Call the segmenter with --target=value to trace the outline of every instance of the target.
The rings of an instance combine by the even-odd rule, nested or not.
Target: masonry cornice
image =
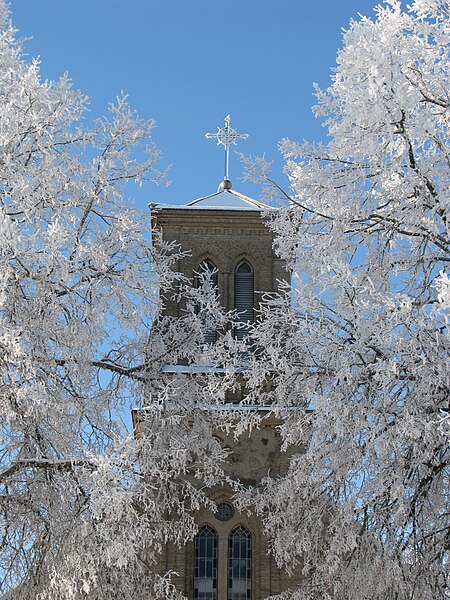
[[[165,208],[152,214],[158,225],[169,225],[172,227],[204,227],[210,229],[213,227],[235,228],[240,227],[255,227],[267,229],[269,236],[271,232],[266,227],[264,223],[264,216],[258,211],[201,210],[179,209],[171,209]]]

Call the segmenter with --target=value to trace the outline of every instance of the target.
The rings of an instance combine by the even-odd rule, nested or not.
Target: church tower
[[[246,335],[246,327],[257,317],[261,293],[276,291],[281,281],[289,278],[284,262],[275,255],[273,248],[273,235],[264,222],[263,211],[271,208],[234,190],[228,176],[229,148],[239,136],[231,128],[229,115],[223,127],[215,134],[206,134],[225,146],[225,177],[216,193],[177,206],[159,205],[152,206],[153,226],[161,232],[165,241],[178,243],[189,255],[178,261],[174,268],[193,282],[197,273],[204,269],[212,271],[220,302],[225,309],[238,311],[243,326],[233,333],[238,339]],[[225,489],[216,489],[211,492],[211,499],[216,503],[217,511],[200,510],[196,517],[199,532],[195,540],[182,547],[167,547],[161,559],[161,570],[179,573],[175,580],[179,590],[191,600],[259,600],[287,589],[293,582],[277,568],[275,562],[268,553],[268,545],[256,516],[240,514],[233,505],[232,491]],[[261,426],[237,441],[231,435],[222,442],[233,451],[229,470],[232,477],[247,485],[257,485],[268,473],[275,474],[287,470],[288,457],[280,451],[281,443],[277,427],[279,423],[270,413],[268,407],[246,407],[250,410],[256,410],[262,415]],[[180,318],[184,307],[168,296],[165,305],[165,314]],[[245,397],[229,399],[245,407]],[[215,332],[210,332],[208,342],[213,343]]]
[[[190,278],[204,266],[217,270],[217,286],[222,305],[227,310],[237,309],[244,320],[252,322],[259,303],[255,292],[271,292],[277,289],[279,281],[288,278],[284,262],[276,257],[273,250],[273,235],[263,222],[261,212],[272,208],[233,190],[229,175],[229,156],[230,146],[236,143],[236,139],[246,139],[248,134],[238,134],[230,125],[230,116],[225,117],[225,126],[218,129],[218,134],[206,134],[207,139],[217,139],[225,148],[225,176],[217,192],[189,202],[184,205],[160,206],[156,216],[155,224],[163,233],[163,240],[179,244],[183,250],[189,250],[192,255],[178,262],[177,271]],[[167,315],[180,316],[180,306],[169,301],[166,307]]]
[[[217,288],[221,303],[226,310],[238,310],[244,320],[253,321],[255,312],[258,308],[260,292],[276,291],[279,280],[286,279],[287,275],[283,262],[275,256],[272,248],[273,235],[263,222],[261,212],[270,207],[249,198],[229,187],[230,183],[224,180],[219,191],[210,195],[179,206],[161,206],[155,216],[155,225],[162,231],[163,239],[168,242],[176,242],[184,250],[190,250],[190,255],[180,260],[176,266],[178,271],[190,279],[205,266],[216,271]],[[166,312],[172,316],[180,316],[181,306],[168,298]]]

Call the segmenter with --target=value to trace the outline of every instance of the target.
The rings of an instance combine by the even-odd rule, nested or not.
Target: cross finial
[[[229,183],[229,161],[230,147],[232,144],[236,145],[236,139],[246,139],[250,136],[247,134],[238,134],[235,129],[231,128],[230,122],[231,118],[229,114],[224,119],[225,126],[221,128],[218,127],[218,131],[214,134],[210,133],[206,133],[205,136],[208,139],[217,139],[218,145],[222,144],[225,148],[225,181]]]

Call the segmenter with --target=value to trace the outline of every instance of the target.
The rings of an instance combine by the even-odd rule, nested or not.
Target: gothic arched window
[[[237,265],[235,272],[234,284],[235,308],[238,313],[238,322],[250,324],[254,322],[254,272],[252,266],[246,261],[242,261]],[[240,340],[248,335],[249,327],[236,328],[235,337]]]
[[[251,535],[249,531],[240,524],[230,533],[229,540],[228,565],[228,600],[251,600],[251,580],[252,558]]]
[[[210,277],[209,279],[212,287],[217,289],[218,283],[218,272],[216,267],[212,261],[207,259],[200,263],[198,270],[198,274],[204,274],[209,273]]]
[[[213,528],[208,525],[204,525],[199,531],[195,539],[195,560],[194,583],[194,600],[217,600],[217,535]]]
[[[203,276],[208,275],[207,281],[208,283],[209,291],[212,291],[217,297],[218,291],[218,270],[211,260],[207,259],[199,264],[198,273],[196,277],[197,287],[200,287],[201,283],[203,280]],[[204,342],[207,344],[213,344],[217,339],[217,332],[214,330],[206,330],[204,334]]]

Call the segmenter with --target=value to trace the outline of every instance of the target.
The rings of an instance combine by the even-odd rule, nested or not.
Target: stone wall
[[[182,250],[190,251],[191,255],[180,260],[174,268],[191,279],[203,260],[210,259],[218,268],[218,285],[221,302],[226,310],[232,310],[234,306],[234,270],[241,260],[245,259],[254,267],[255,309],[258,309],[260,296],[259,292],[270,292],[278,289],[278,280],[288,280],[289,276],[285,268],[284,261],[276,257],[273,250],[273,235],[263,222],[259,211],[236,211],[178,208],[164,208],[153,215],[155,225],[162,233],[165,241],[179,244]],[[180,316],[183,307],[168,296],[166,300],[166,313],[173,316]]]
[[[182,250],[190,251],[190,255],[180,260],[174,269],[192,279],[202,261],[207,259],[214,263],[218,270],[218,288],[221,304],[227,310],[234,309],[234,273],[237,266],[243,259],[249,262],[254,271],[255,307],[257,314],[261,292],[277,291],[279,280],[288,280],[289,276],[282,261],[275,256],[273,249],[273,235],[263,222],[259,211],[179,208],[165,208],[152,215],[154,227],[161,231],[165,241],[179,244]],[[218,534],[218,600],[227,600],[227,579],[228,537],[233,528],[240,524],[250,531],[252,538],[252,600],[260,600],[289,588],[299,576],[291,578],[278,568],[269,553],[268,541],[263,534],[261,522],[254,514],[236,513],[229,521],[221,522],[211,510],[205,508],[194,516],[199,527],[208,523]],[[288,466],[289,456],[282,452],[278,421],[265,412],[259,428],[235,440],[232,432],[228,435],[218,434],[224,447],[230,450],[229,462],[224,466],[227,476],[246,485],[257,486],[267,474],[275,477],[285,472]],[[194,581],[194,541],[179,548],[169,544],[164,550],[159,567],[162,572],[175,572],[174,583],[189,599],[193,599]],[[211,499],[215,502],[233,502],[232,489],[220,488],[211,491]],[[183,306],[172,299],[170,293],[166,298],[166,314],[176,317],[182,314]]]
[[[228,539],[231,532],[237,525],[243,525],[252,535],[252,600],[260,600],[279,593],[293,587],[302,575],[298,572],[289,577],[284,570],[278,568],[274,559],[269,552],[269,543],[263,532],[260,520],[252,512],[240,512],[236,509],[234,515],[230,520],[223,522],[219,520],[214,512],[207,508],[203,508],[194,516],[199,527],[208,524],[216,531],[218,538],[218,600],[227,600]],[[223,445],[231,450],[229,463],[225,466],[226,473],[234,479],[256,487],[264,476],[270,475],[274,476],[284,474],[288,467],[289,455],[281,451],[281,440],[278,429],[281,421],[271,416],[262,414],[261,426],[250,434],[243,434],[238,440],[234,440],[232,431],[227,437],[220,434]],[[160,568],[162,573],[170,571],[178,574],[173,580],[177,587],[189,600],[193,600],[194,580],[194,540],[179,548],[171,544],[167,546],[161,559]],[[227,488],[219,488],[211,491],[210,497],[215,503],[226,502],[233,505],[233,491]]]

